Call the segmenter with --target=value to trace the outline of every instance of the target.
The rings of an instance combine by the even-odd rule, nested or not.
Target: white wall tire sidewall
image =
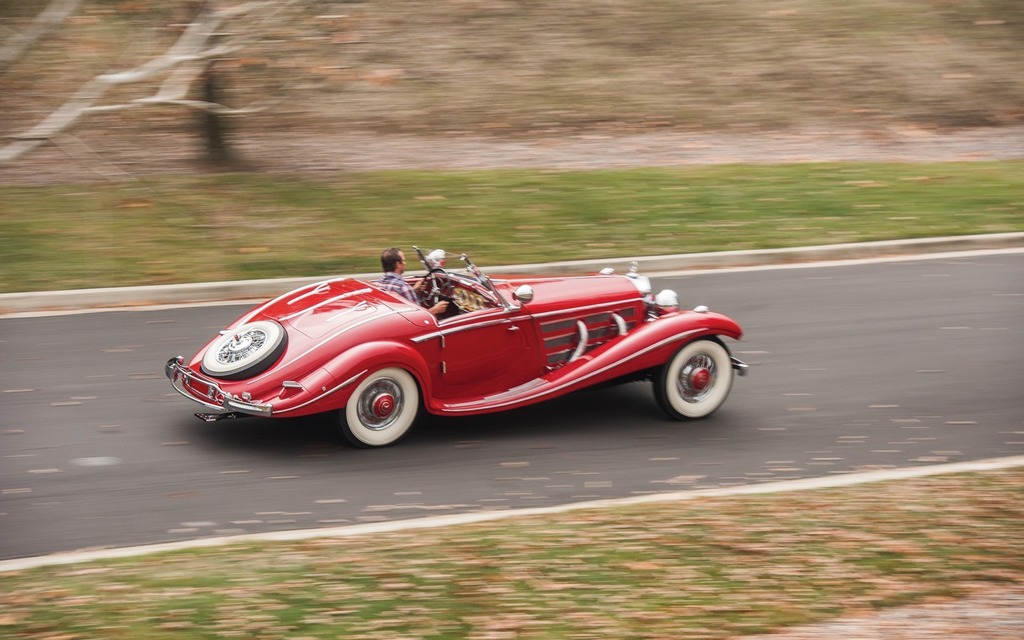
[[[344,422],[343,426],[347,431],[350,439],[354,439],[366,447],[381,447],[389,445],[400,439],[411,427],[417,415],[419,406],[419,389],[415,378],[404,369],[393,367],[379,370],[371,374],[357,386],[346,405],[343,416]],[[398,383],[403,395],[400,406],[396,410],[399,414],[393,423],[380,430],[375,430],[363,425],[358,416],[358,407],[359,399],[365,390],[381,378],[388,378]]]
[[[702,418],[712,413],[723,404],[730,391],[733,379],[733,373],[730,355],[725,347],[713,340],[697,340],[684,346],[666,366],[667,370],[664,377],[665,397],[674,411],[685,418],[693,419]],[[700,353],[706,353],[714,360],[716,371],[716,379],[708,394],[698,402],[688,402],[679,394],[676,385],[681,370],[692,357]]]
[[[210,375],[217,377],[238,375],[244,371],[257,365],[262,362],[274,352],[284,338],[284,329],[278,323],[270,321],[258,321],[248,323],[227,332],[216,340],[207,350],[203,357],[202,364],[203,371]],[[221,363],[218,359],[218,354],[233,338],[239,331],[258,330],[266,334],[267,338],[261,347],[241,361],[232,363]]]

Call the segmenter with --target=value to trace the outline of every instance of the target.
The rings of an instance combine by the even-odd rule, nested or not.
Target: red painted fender
[[[357,385],[371,373],[385,367],[399,367],[406,370],[415,377],[425,399],[431,391],[427,364],[419,353],[410,346],[395,342],[379,341],[360,344],[345,351],[323,365],[314,376],[324,379],[324,383],[317,382],[316,386],[328,390],[319,397],[303,402],[300,408],[275,404],[275,408],[281,405],[279,415],[301,416],[343,409]]]
[[[567,381],[584,378],[593,383],[605,381],[631,373],[661,366],[683,345],[703,337],[724,336],[738,340],[743,336],[739,325],[729,317],[716,313],[687,311],[664,316],[654,321],[638,326],[624,337],[601,346],[552,374]],[[589,380],[597,374],[597,380]]]
[[[424,397],[431,411],[438,414],[461,415],[480,414],[526,406],[639,372],[661,366],[683,345],[703,337],[724,336],[739,340],[742,336],[742,328],[729,317],[716,313],[687,311],[668,315],[635,328],[625,336],[595,348],[578,359],[515,389],[466,402],[454,403],[433,402],[429,396]]]

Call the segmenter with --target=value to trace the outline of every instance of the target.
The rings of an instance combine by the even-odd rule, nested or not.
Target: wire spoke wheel
[[[703,400],[713,392],[718,373],[715,361],[707,353],[697,353],[688,359],[680,369],[676,379],[676,391],[684,400],[690,403],[697,403]]]
[[[270,367],[284,351],[287,343],[287,334],[281,325],[272,321],[258,321],[243,325],[226,332],[211,344],[204,355],[201,366],[203,372],[213,377],[230,380],[242,379],[254,376]]]

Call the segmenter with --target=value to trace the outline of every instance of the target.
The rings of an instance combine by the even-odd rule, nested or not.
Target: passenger
[[[378,286],[385,291],[397,294],[420,306],[425,306],[421,293],[425,285],[425,279],[418,280],[414,285],[410,285],[402,276],[405,270],[406,264],[404,252],[398,248],[393,247],[383,251],[381,255],[381,263],[384,273],[384,277],[378,281]],[[443,300],[426,309],[433,315],[440,316],[448,309],[449,303]]]

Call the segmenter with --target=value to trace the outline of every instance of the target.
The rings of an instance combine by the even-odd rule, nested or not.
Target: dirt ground
[[[833,131],[820,130],[729,133],[650,132],[627,135],[583,134],[569,137],[501,138],[481,136],[423,136],[408,134],[343,133],[324,135],[285,133],[244,133],[234,136],[241,169],[272,174],[315,175],[397,169],[468,170],[500,168],[543,168],[560,170],[737,163],[780,163],[849,161],[932,162],[1024,159],[1024,126],[941,131],[904,126],[881,129]],[[197,143],[185,135],[154,134],[119,138],[109,145],[100,138],[88,142],[79,139],[44,148],[11,165],[0,167],[0,184],[33,185],[125,180],[163,174],[193,173],[204,169],[198,162]]]

